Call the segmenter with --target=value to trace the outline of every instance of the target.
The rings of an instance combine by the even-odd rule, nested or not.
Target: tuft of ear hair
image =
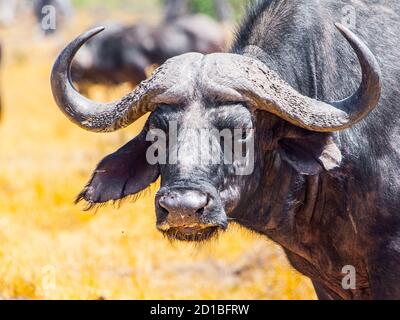
[[[106,202],[100,203],[96,203],[88,201],[83,197],[86,187],[86,185],[84,189],[76,198],[74,202],[75,204],[84,203],[83,207],[83,211],[95,211],[95,213],[102,208],[110,205],[116,209],[118,209],[126,202],[133,203],[141,199],[149,196],[154,193],[155,193],[155,189],[156,183],[152,183],[145,189],[134,194],[126,196],[122,198],[115,200],[110,200]]]
[[[342,161],[342,154],[331,135],[320,134],[307,137],[303,137],[284,139],[279,142],[282,159],[290,164],[299,174],[306,175],[316,175],[325,170],[329,171],[339,167]]]

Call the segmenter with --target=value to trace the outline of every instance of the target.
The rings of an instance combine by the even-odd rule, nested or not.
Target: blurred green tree
[[[207,14],[216,18],[216,15],[214,5],[214,0],[191,0],[190,2],[192,12],[195,12]]]
[[[187,6],[187,8],[184,8],[183,11],[187,11],[193,13],[200,13],[205,14],[217,19],[222,20],[228,20],[237,16],[242,13],[242,9],[244,8],[244,4],[249,1],[243,0],[180,0],[182,6]],[[169,0],[160,0],[161,4],[164,5]],[[174,6],[180,1],[175,0]]]
[[[146,7],[151,6],[157,6],[163,7],[166,0],[109,0],[105,1],[95,0],[72,0],[73,4],[78,7],[104,7],[108,9],[127,9],[135,11],[139,7],[143,7],[146,3]],[[194,12],[206,14],[217,19],[218,13],[213,2],[217,0],[186,0],[190,6],[188,12]],[[243,14],[243,9],[246,3],[248,3],[252,0],[225,0],[229,3],[233,10],[233,18],[237,18]]]

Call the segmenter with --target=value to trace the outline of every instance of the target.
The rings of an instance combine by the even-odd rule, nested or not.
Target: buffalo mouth
[[[223,228],[219,226],[210,226],[208,227],[173,227],[166,230],[161,230],[162,233],[170,239],[182,241],[187,242],[199,242],[208,240],[217,235]]]

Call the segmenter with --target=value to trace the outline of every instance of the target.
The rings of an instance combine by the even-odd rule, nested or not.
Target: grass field
[[[96,164],[103,156],[119,147],[124,139],[133,137],[140,128],[141,122],[120,133],[101,135],[86,132],[72,125],[53,104],[49,84],[49,75],[54,58],[62,45],[75,34],[85,29],[89,23],[77,23],[61,38],[48,41],[37,36],[29,20],[20,23],[17,29],[0,30],[0,37],[5,47],[5,61],[1,75],[5,113],[0,128],[0,298],[27,299],[275,299],[311,299],[315,297],[310,282],[292,269],[279,248],[265,239],[233,226],[215,242],[200,246],[171,243],[156,231],[152,193],[134,203],[126,203],[119,209],[108,206],[96,212],[84,213],[81,207],[73,205],[74,198],[89,177]],[[98,99],[105,100],[103,88],[97,88],[91,93]],[[128,88],[122,87],[111,93],[115,98],[126,92]]]

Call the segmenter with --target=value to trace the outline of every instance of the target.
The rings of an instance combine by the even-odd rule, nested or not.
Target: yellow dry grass
[[[64,39],[46,41],[37,37],[28,20],[14,30],[1,30],[0,37],[5,45],[5,65],[2,73],[5,113],[0,128],[0,298],[57,299],[311,299],[315,297],[310,282],[292,269],[279,248],[265,239],[233,226],[215,242],[200,246],[171,243],[156,231],[152,193],[134,203],[126,203],[119,209],[107,207],[96,212],[86,213],[73,204],[74,197],[85,183],[96,164],[103,156],[120,146],[123,139],[134,136],[140,128],[140,123],[125,130],[123,134],[96,135],[86,132],[69,123],[52,102],[48,79],[52,63],[61,43],[85,28],[75,25]],[[118,96],[128,89],[123,87],[112,94]],[[102,89],[96,89],[93,93],[96,97],[101,95]]]

